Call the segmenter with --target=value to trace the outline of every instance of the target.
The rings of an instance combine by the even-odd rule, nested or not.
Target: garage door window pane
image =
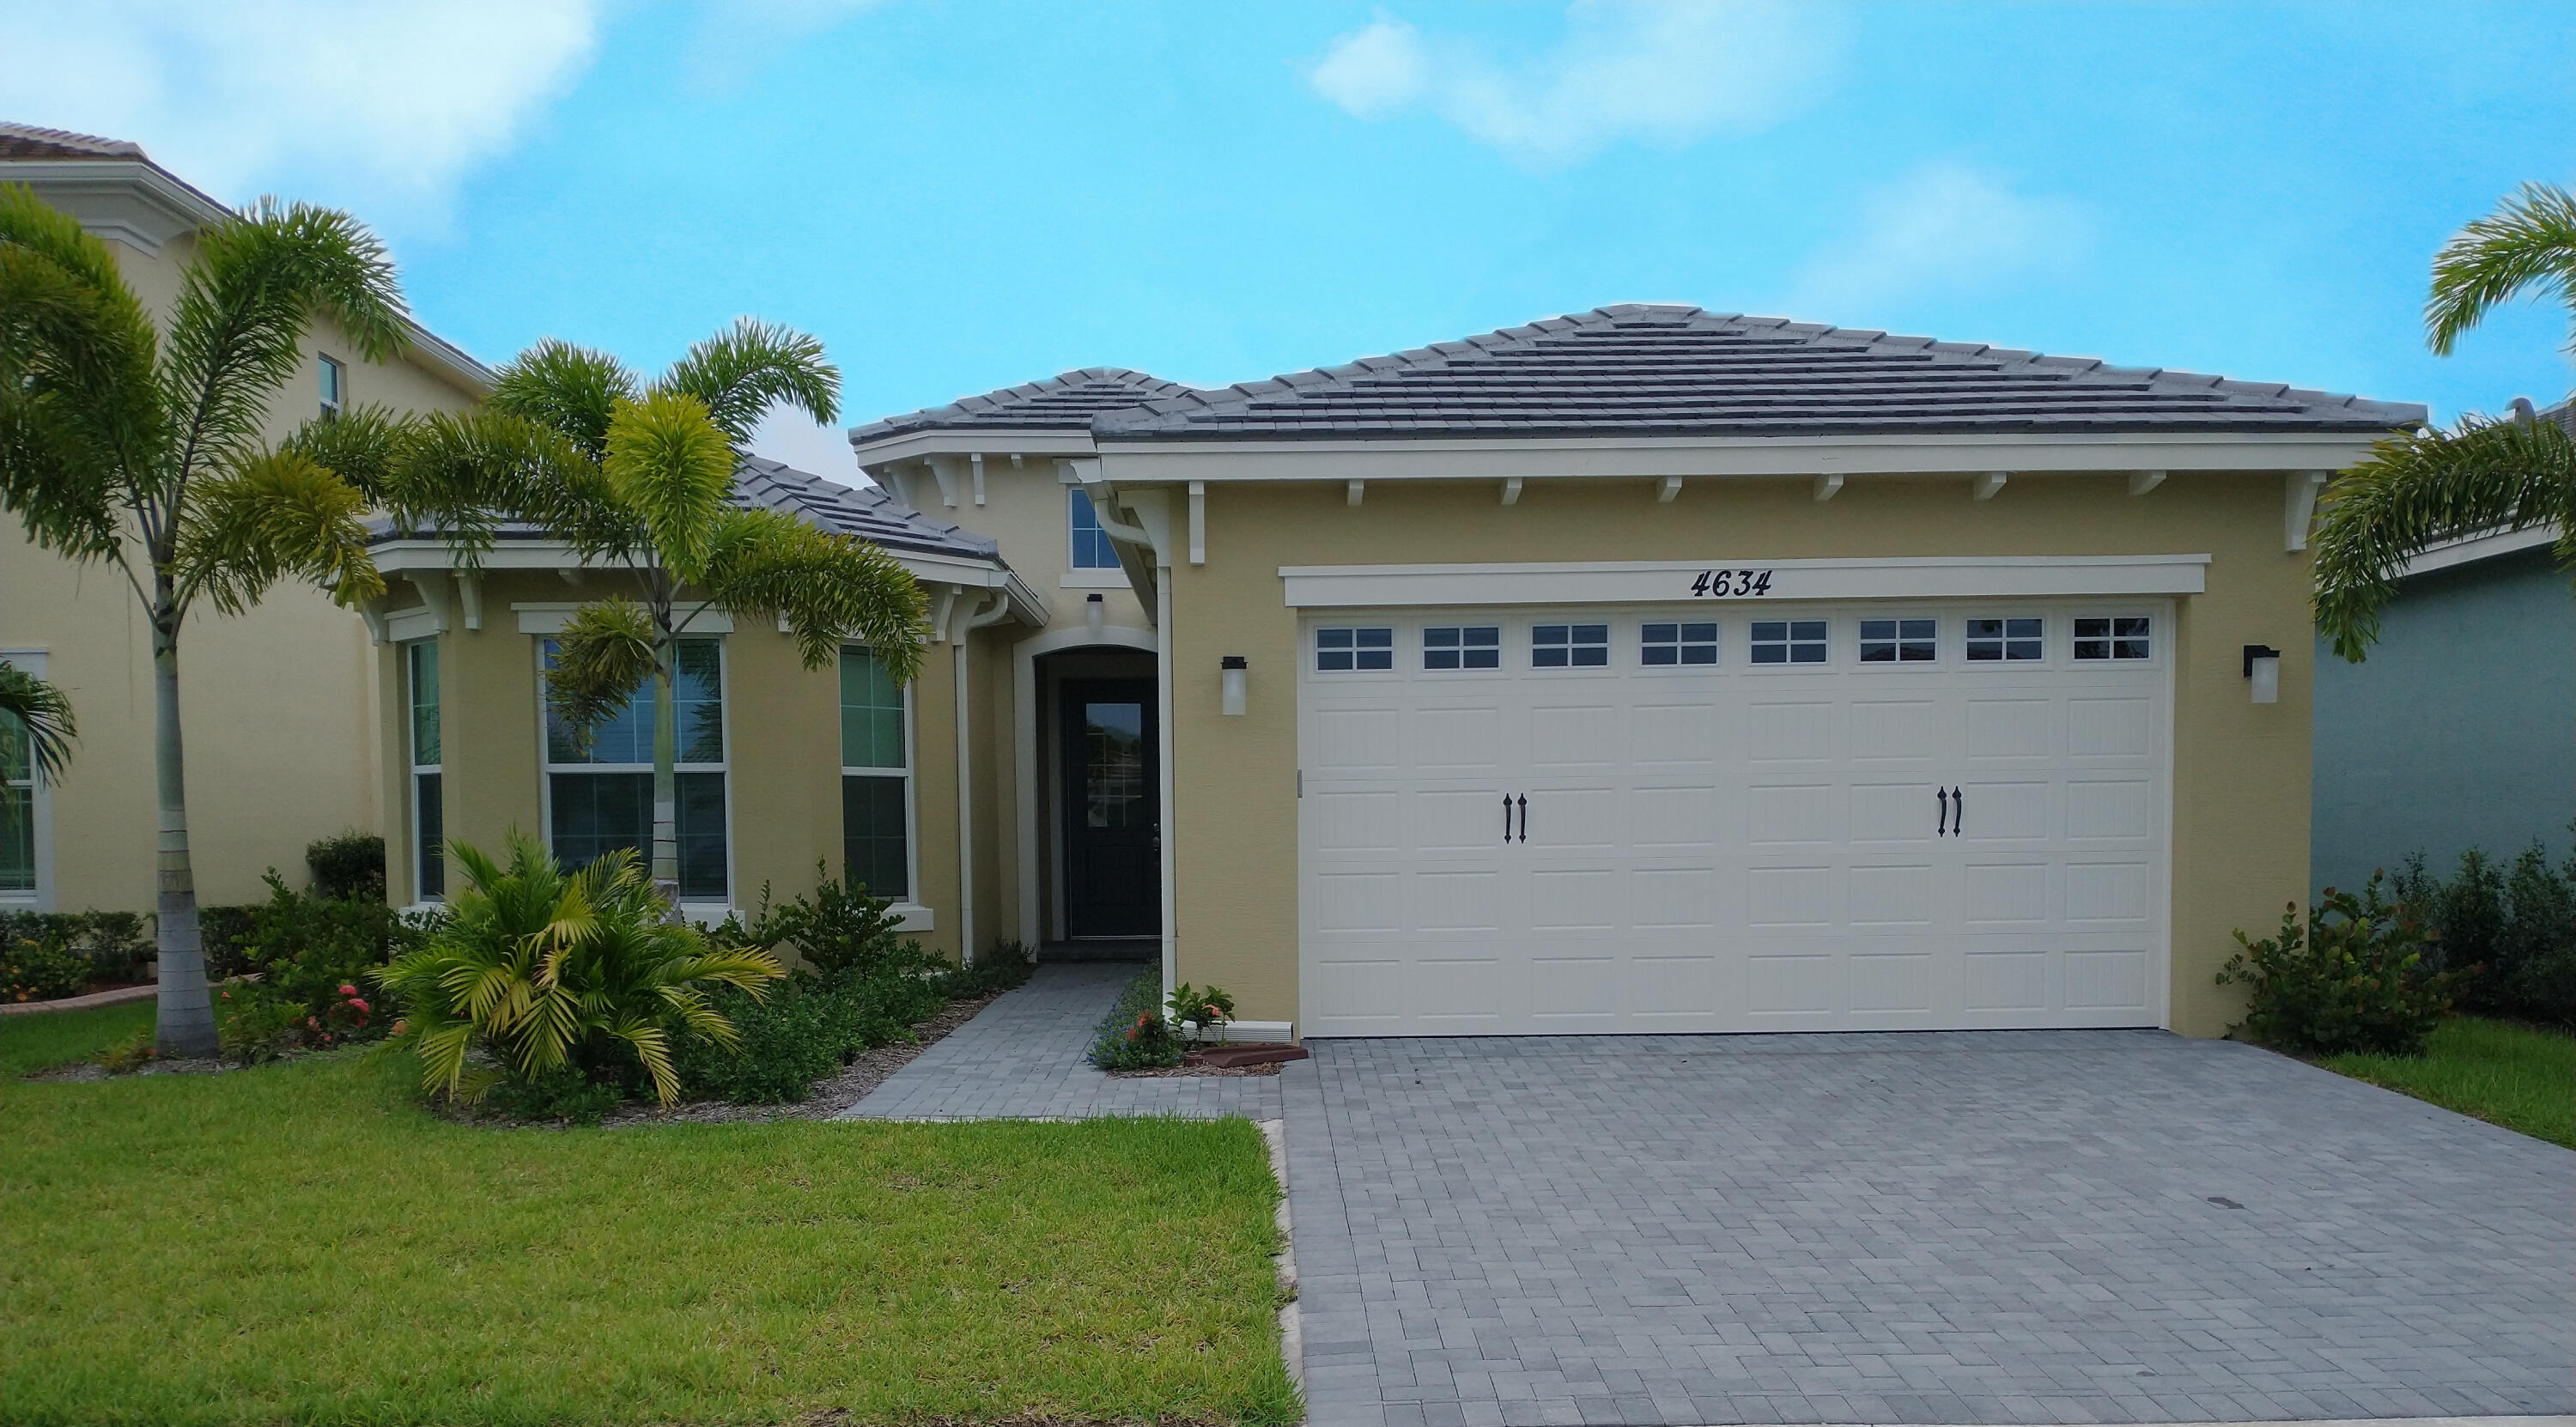
[[[1909,662],[1930,662],[1936,658],[1935,621],[1929,618],[1910,619],[1866,619],[1861,622],[1861,662],[1866,663]]]
[[[2043,620],[2036,617],[2022,618],[1980,618],[1967,621],[1966,657],[1973,662],[2005,661],[2010,662],[2039,661],[2044,655]]]
[[[1651,622],[1642,625],[1641,662],[1646,666],[1713,665],[1717,662],[1717,623],[1711,622],[1664,623]]]
[[[1757,621],[1751,625],[1751,662],[1755,664],[1821,664],[1827,662],[1828,646],[1827,638],[1828,622],[1823,620]]]
[[[1423,667],[1428,670],[1494,669],[1499,667],[1499,626],[1472,626],[1468,627],[1437,627],[1424,629]]]
[[[1532,667],[1545,668],[1578,667],[1605,667],[1608,663],[1608,626],[1604,624],[1578,624],[1574,625],[1540,625],[1533,628]]]
[[[2144,660],[2151,657],[2151,620],[2147,617],[2079,618],[2075,622],[2074,657],[2079,660]]]
[[[1391,628],[1326,628],[1317,630],[1317,667],[1320,672],[1392,670],[1393,632]]]

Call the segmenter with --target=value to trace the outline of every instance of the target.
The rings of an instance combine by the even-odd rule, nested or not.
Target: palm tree
[[[76,721],[70,704],[57,687],[0,658],[0,767],[13,766],[25,759],[49,781],[58,781],[68,764],[70,745],[77,740]]]
[[[306,579],[352,606],[382,593],[361,520],[368,492],[294,444],[270,447],[260,437],[273,394],[300,369],[302,339],[316,316],[329,316],[366,360],[386,361],[405,345],[405,310],[392,266],[377,238],[343,212],[270,200],[200,231],[164,336],[103,243],[21,185],[0,185],[0,508],[17,514],[32,541],[74,560],[107,565],[122,577],[148,616],[154,665],[158,839],[159,1046],[166,1054],[207,1055],[215,1050],[190,856],[180,707],[180,640],[188,614],[201,600],[228,614],[247,610],[281,578]]]
[[[2452,429],[2399,433],[2375,445],[2372,456],[2343,474],[2326,491],[2316,543],[2315,618],[2339,655],[2356,663],[2364,658],[2408,559],[2436,543],[2486,532],[2554,525],[2560,534],[2554,551],[2561,567],[2576,573],[2576,443],[2561,423],[2535,419],[2527,409],[2503,420],[2465,416]],[[2527,184],[2493,214],[2470,223],[2437,255],[2426,313],[2429,346],[2447,356],[2459,337],[2500,304],[2524,294],[2552,294],[2570,309],[2572,351],[2576,351],[2576,197],[2553,185]]]
[[[927,629],[922,593],[902,565],[875,545],[821,530],[785,513],[735,504],[735,471],[763,414],[784,402],[826,423],[836,416],[838,376],[813,338],[744,318],[727,331],[697,344],[658,380],[647,385],[611,356],[549,339],[504,368],[485,412],[424,419],[414,430],[371,437],[382,454],[349,462],[393,472],[386,484],[397,523],[427,519],[472,564],[503,520],[531,521],[565,543],[589,565],[623,571],[628,586],[582,606],[566,620],[547,679],[549,707],[582,745],[649,680],[654,693],[650,878],[675,916],[679,898],[676,697],[681,639],[713,607],[741,616],[784,619],[809,669],[829,668],[848,638],[866,643],[899,682],[916,674]]]

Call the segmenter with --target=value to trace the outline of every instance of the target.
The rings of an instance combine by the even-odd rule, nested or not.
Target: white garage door
[[[1309,619],[1300,674],[1302,995],[1305,1032],[1321,1036],[2139,1026],[2165,1022],[2170,605],[1940,604],[1404,612]]]

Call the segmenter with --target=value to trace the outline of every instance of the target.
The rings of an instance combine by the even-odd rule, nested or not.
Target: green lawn
[[[147,1000],[90,1009],[0,1016],[0,1078],[95,1058],[103,1050],[151,1028],[155,1022],[155,1003]]]
[[[2576,1038],[2565,1033],[2470,1017],[2455,1017],[2435,1030],[2422,1057],[2347,1055],[2323,1059],[2325,1067],[2545,1140],[2576,1149]]]
[[[1245,1122],[921,1125],[795,1122],[558,1131],[478,1129],[433,1119],[411,1103],[406,1062],[337,1056],[214,1076],[0,1084],[0,1398],[10,1423],[763,1423],[839,1407],[860,1423],[1013,1418],[1284,1424],[1302,1415],[1278,1356],[1272,1182],[1260,1133]]]

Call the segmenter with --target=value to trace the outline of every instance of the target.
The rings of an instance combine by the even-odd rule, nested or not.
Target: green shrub
[[[127,912],[44,913],[28,911],[0,912],[0,1000],[38,1000],[76,994],[93,982],[132,983],[147,980],[154,950],[141,916]]]
[[[545,1122],[562,1121],[596,1126],[605,1113],[627,1099],[629,1087],[621,1077],[612,1076],[595,1080],[580,1067],[565,1065],[530,1076],[510,1076],[492,1085],[482,1104],[485,1109],[512,1120]]]
[[[210,980],[235,979],[251,970],[246,953],[255,931],[256,915],[262,904],[216,904],[199,907],[200,938],[206,973]]]
[[[2456,873],[2447,880],[2427,874],[2421,854],[2411,858],[2393,883],[2396,898],[2437,933],[2435,960],[2466,977],[2460,1000],[2464,1010],[2490,1016],[2576,1026],[2576,852],[2555,866],[2537,841],[2520,854],[2508,869],[2500,869],[2475,848],[2464,853]]]
[[[934,963],[942,968],[931,977],[934,986],[943,999],[964,1000],[1014,988],[1026,982],[1034,972],[1035,962],[1025,944],[1015,940],[1003,940],[969,966],[957,967]]]
[[[216,993],[219,1050],[223,1058],[246,1068],[280,1058],[300,1040],[306,1016],[301,1004],[277,988],[253,981],[226,982]]]
[[[817,888],[773,908],[769,886],[763,886],[760,906],[748,926],[730,922],[718,933],[738,944],[775,954],[784,946],[801,958],[803,969],[826,975],[847,972],[870,975],[889,970],[930,971],[942,964],[913,941],[902,938],[891,901],[870,896],[861,883],[832,879],[825,864],[817,862]]]
[[[368,986],[392,959],[420,946],[427,931],[379,900],[325,898],[291,890],[274,868],[265,875],[271,899],[251,909],[248,932],[236,951],[241,974],[257,973],[268,988],[293,1004],[301,1017],[340,1020],[339,1033],[366,1038],[377,1018],[362,1011],[354,1019],[349,1016],[349,999],[364,997],[356,988]]]
[[[2414,1055],[2451,1005],[2459,973],[2431,969],[2424,956],[2432,935],[2401,906],[2382,899],[2381,877],[2375,874],[2360,898],[2329,888],[2303,929],[2295,903],[2286,911],[2278,935],[2256,942],[2237,932],[2240,949],[2217,975],[2220,984],[2243,983],[2251,988],[2244,1029],[2260,1042],[2300,1054],[2328,1055],[2356,1052],[2391,1055]]]
[[[1184,981],[1176,986],[1165,1002],[1166,1017],[1192,1039],[1206,1041],[1221,1039],[1223,1028],[1235,1019],[1235,1003],[1230,993],[1212,985],[1201,990]],[[1195,1024],[1195,1032],[1184,1029]]]
[[[737,1042],[729,1048],[701,1035],[676,1036],[673,1057],[687,1098],[716,1098],[744,1104],[798,1103],[807,1098],[814,1082],[833,1074],[870,1048],[911,1038],[910,1025],[937,1011],[942,999],[918,977],[894,972],[867,978],[846,972],[827,976],[800,973],[777,985],[762,1000],[732,989],[716,993],[713,1002],[735,1028]]]
[[[154,1024],[146,1023],[125,1038],[110,1045],[99,1053],[98,1063],[110,1076],[131,1074],[158,1057]]]
[[[385,844],[383,837],[353,829],[309,843],[305,855],[316,895],[335,900],[357,898],[383,902],[387,887]]]
[[[50,940],[22,938],[0,946],[0,998],[18,1002],[57,999],[77,994],[92,981],[92,964],[77,952]]]
[[[532,1085],[568,1066],[596,1085],[627,1085],[638,1069],[665,1105],[678,1099],[681,1084],[670,1059],[673,1027],[730,1046],[737,1035],[709,994],[726,985],[757,995],[785,973],[774,958],[754,948],[714,945],[696,928],[673,920],[630,850],[566,875],[537,840],[513,831],[506,866],[460,840],[446,844],[466,883],[450,897],[450,914],[421,947],[394,959],[377,978],[398,997],[405,1019],[396,1036],[422,1058],[424,1090],[469,1102],[509,1079]]]
[[[1109,1014],[1099,1024],[1087,1059],[1104,1072],[1178,1066],[1185,1051],[1180,1034],[1163,1013],[1160,970],[1148,970],[1131,982]]]

